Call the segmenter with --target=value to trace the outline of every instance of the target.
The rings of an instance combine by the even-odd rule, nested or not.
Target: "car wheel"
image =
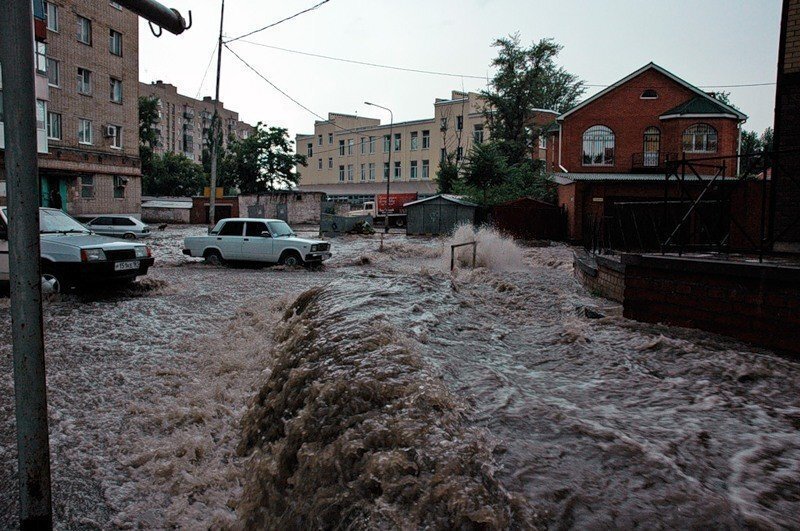
[[[287,252],[282,255],[279,261],[279,264],[292,267],[295,266],[299,266],[303,264],[301,257],[295,252]]]
[[[43,294],[59,294],[65,292],[67,289],[67,285],[62,274],[51,270],[43,270],[41,277],[41,286]]]
[[[397,218],[395,221],[395,226],[399,228],[405,227],[404,226],[406,221],[401,218]]]
[[[215,250],[211,250],[204,253],[204,258],[206,263],[213,266],[219,266],[223,265],[224,261],[219,251]]]
[[[127,233],[123,235],[123,238],[128,240],[137,238],[136,237],[135,234],[131,233]]]

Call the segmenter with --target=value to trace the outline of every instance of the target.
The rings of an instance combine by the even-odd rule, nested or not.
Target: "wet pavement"
[[[180,238],[206,229],[193,226],[156,233],[151,242],[157,261],[147,278],[119,293],[60,296],[46,302],[45,316],[55,519],[59,529],[162,527],[202,528],[232,525],[245,487],[253,479],[249,459],[234,452],[242,437],[241,421],[249,402],[270,375],[275,335],[285,308],[305,289],[323,286],[326,300],[342,301],[335,317],[389,326],[392,340],[408,346],[463,406],[468,427],[485,430],[498,480],[507,491],[523,496],[536,517],[521,524],[557,527],[794,527],[800,508],[800,365],[746,345],[702,332],[632,322],[620,317],[619,307],[586,294],[572,278],[570,249],[563,246],[494,252],[509,259],[484,263],[489,267],[448,275],[441,241],[388,235],[385,252],[378,252],[378,236],[333,238],[334,258],[321,270],[208,266],[181,254]],[[0,386],[0,529],[16,523],[15,439],[8,299],[0,299],[2,377]]]

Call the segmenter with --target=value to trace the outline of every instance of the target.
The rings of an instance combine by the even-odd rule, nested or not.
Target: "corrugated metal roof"
[[[341,195],[365,195],[386,194],[386,182],[379,182],[330,184],[302,184],[297,187],[302,191],[313,191],[322,192],[332,196]],[[417,193],[425,195],[430,194],[435,194],[437,191],[437,182],[430,180],[423,181],[402,181],[392,182],[390,188],[390,193]]]
[[[441,198],[454,203],[460,204],[464,206],[477,207],[478,205],[474,203],[468,201],[459,196],[452,195],[448,194],[439,194],[434,196],[403,204],[405,207],[433,200],[437,198]]]
[[[603,181],[665,181],[665,174],[661,173],[644,174],[624,173],[554,173],[554,180],[559,184],[567,184],[577,181],[594,181],[598,182]],[[711,175],[700,175],[701,179],[706,180],[710,180],[715,176]],[[694,174],[685,178],[689,181],[696,180]],[[729,177],[724,180],[735,180]],[[722,178],[718,176],[718,180],[723,180]]]
[[[694,114],[715,114],[730,115],[731,113],[718,102],[706,97],[696,96],[690,100],[671,109],[663,112],[661,116]]]
[[[192,209],[192,203],[184,201],[172,201],[152,200],[150,201],[146,201],[141,204],[141,208],[156,208],[179,209]]]

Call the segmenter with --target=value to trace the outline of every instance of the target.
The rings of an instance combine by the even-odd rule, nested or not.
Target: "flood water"
[[[621,317],[620,307],[587,294],[572,278],[571,251],[562,246],[497,251],[508,260],[479,259],[480,269],[448,274],[440,241],[389,236],[385,252],[377,252],[378,237],[334,239],[335,259],[321,271],[206,267],[180,255],[180,240],[192,228],[159,233],[153,243],[159,265],[140,286],[114,296],[64,296],[46,303],[46,316],[55,509],[58,528],[210,527],[281,521],[275,511],[291,516],[283,525],[332,526],[334,514],[355,527],[447,527],[454,524],[517,528],[682,527],[796,527],[800,504],[800,365],[765,351],[703,332],[633,322]],[[0,388],[0,527],[14,527],[16,507],[13,389],[7,300],[0,302],[2,365]],[[302,309],[283,319],[294,299],[312,287]],[[487,239],[482,252],[500,249]]]

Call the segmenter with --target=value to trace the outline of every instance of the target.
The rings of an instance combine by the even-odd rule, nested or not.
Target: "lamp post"
[[[388,161],[389,173],[387,176],[386,189],[386,199],[385,218],[384,222],[385,224],[384,233],[388,233],[389,229],[389,203],[390,185],[392,173],[392,169],[391,160],[393,148],[393,112],[389,108],[373,103],[365,101],[365,105],[373,106],[388,111],[390,114],[390,136]],[[381,249],[382,247],[383,240],[381,240]],[[375,202],[379,205],[379,201]]]

